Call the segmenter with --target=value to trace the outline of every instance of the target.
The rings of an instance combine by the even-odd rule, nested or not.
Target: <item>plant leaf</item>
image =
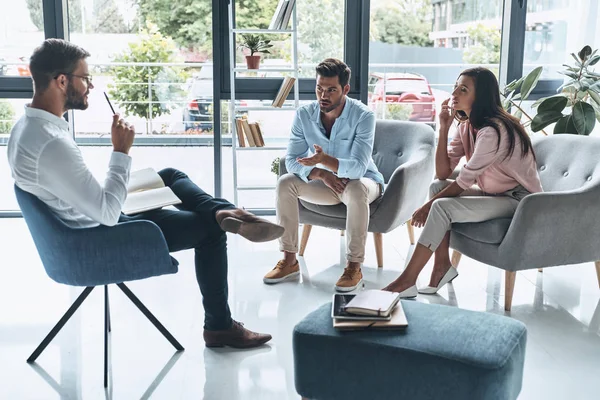
[[[562,112],[566,106],[568,102],[568,98],[558,95],[560,96],[555,96],[547,98],[539,104],[538,109],[538,113],[542,113],[550,111],[558,113]]]
[[[589,90],[588,92],[591,97],[596,103],[599,107],[600,105],[600,94],[592,90]]]
[[[559,112],[549,111],[542,113],[538,113],[533,119],[531,127],[532,131],[537,132],[541,130],[547,126],[559,120],[564,115]]]
[[[596,56],[592,58],[590,58],[589,65],[589,66],[593,66],[600,61],[600,55],[599,55],[597,56]]]
[[[595,111],[593,107],[589,104],[583,101],[579,101],[573,106],[573,110],[572,114],[574,123],[578,133],[582,135],[589,135],[592,131],[594,127],[595,123]]]
[[[565,89],[574,85],[578,83],[578,81],[573,79],[573,80],[567,82],[562,84],[557,90],[557,92],[560,92],[564,87]]]
[[[543,70],[543,67],[537,67],[526,76],[523,82],[521,89],[522,99],[525,100],[537,84]]]
[[[572,134],[577,134],[577,131],[573,122],[573,119],[571,115],[567,115],[559,119],[556,124],[553,131],[554,134],[565,134],[563,133]]]
[[[518,90],[521,86],[525,77],[522,77],[517,80],[514,80],[510,83],[505,86],[505,89],[507,92],[514,91]]]
[[[580,76],[576,73],[567,71],[559,71],[560,74],[565,75],[573,79],[577,80],[579,77]]]
[[[571,53],[571,56],[575,59],[576,63],[579,67],[582,67],[582,64],[578,57],[573,53]]]
[[[587,45],[583,47],[578,54],[579,58],[583,61],[587,61],[585,60],[592,54],[592,50],[590,46],[588,45]]]
[[[517,119],[521,120],[522,116],[523,116],[523,112],[521,110],[517,109],[517,110],[514,114],[514,115]]]

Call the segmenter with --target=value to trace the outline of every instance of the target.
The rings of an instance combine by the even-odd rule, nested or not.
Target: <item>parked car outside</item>
[[[406,105],[404,113],[400,112],[401,117],[398,119],[406,119],[410,121],[423,122],[431,126],[435,129],[436,111],[435,98],[431,88],[427,80],[424,76],[413,73],[371,73],[369,80],[369,105],[376,113],[378,118],[382,118],[385,106],[385,111],[394,110],[394,105]]]
[[[183,118],[184,130],[213,131],[213,83],[212,64],[202,68],[201,71],[193,76],[188,91],[188,102],[184,105]],[[247,106],[247,102],[243,101],[236,101],[237,106]],[[225,119],[227,114],[227,109],[223,113]],[[237,114],[247,114],[245,111]]]

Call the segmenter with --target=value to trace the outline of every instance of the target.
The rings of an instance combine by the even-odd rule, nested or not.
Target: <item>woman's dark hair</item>
[[[73,73],[77,67],[80,60],[85,59],[90,56],[90,53],[78,46],[65,40],[52,38],[44,41],[41,46],[37,47],[30,58],[29,68],[34,84],[36,92],[42,92],[46,90],[51,82],[57,75],[64,74],[68,75]]]
[[[340,60],[333,58],[328,58],[323,61],[317,65],[316,70],[316,74],[323,77],[333,77],[337,76],[341,87],[344,88],[349,82],[351,74],[351,70],[345,63]]]
[[[522,158],[531,151],[535,159],[531,141],[529,136],[522,125],[519,119],[504,110],[501,101],[498,81],[495,76],[490,70],[480,67],[475,67],[463,71],[459,76],[467,76],[473,78],[475,87],[475,97],[468,120],[473,127],[478,130],[488,126],[494,128],[498,136],[498,150],[500,145],[501,137],[499,122],[505,126],[508,135],[509,143],[509,149],[506,158],[510,157],[514,153],[515,145],[515,137],[518,135],[521,141]],[[467,115],[462,111],[458,111],[457,114],[459,121],[466,121]]]

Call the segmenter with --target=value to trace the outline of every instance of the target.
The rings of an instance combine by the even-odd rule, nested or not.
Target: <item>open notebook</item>
[[[163,181],[155,170],[151,168],[141,169],[130,174],[128,189],[128,194],[122,210],[124,214],[129,215],[160,208],[167,206],[181,203],[181,201],[173,192],[170,188],[165,186]]]

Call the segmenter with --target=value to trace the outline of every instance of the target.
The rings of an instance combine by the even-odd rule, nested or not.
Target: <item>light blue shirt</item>
[[[297,158],[306,157],[314,153],[314,144],[321,146],[324,152],[338,159],[339,163],[337,177],[355,180],[365,177],[383,185],[384,178],[375,165],[372,158],[375,126],[375,114],[359,101],[347,97],[342,113],[336,120],[332,128],[330,138],[326,137],[326,131],[321,121],[319,103],[315,101],[298,109],[292,126],[290,140],[287,148],[286,165],[288,172],[293,173],[308,183],[308,177],[315,166],[304,166],[297,162]]]

